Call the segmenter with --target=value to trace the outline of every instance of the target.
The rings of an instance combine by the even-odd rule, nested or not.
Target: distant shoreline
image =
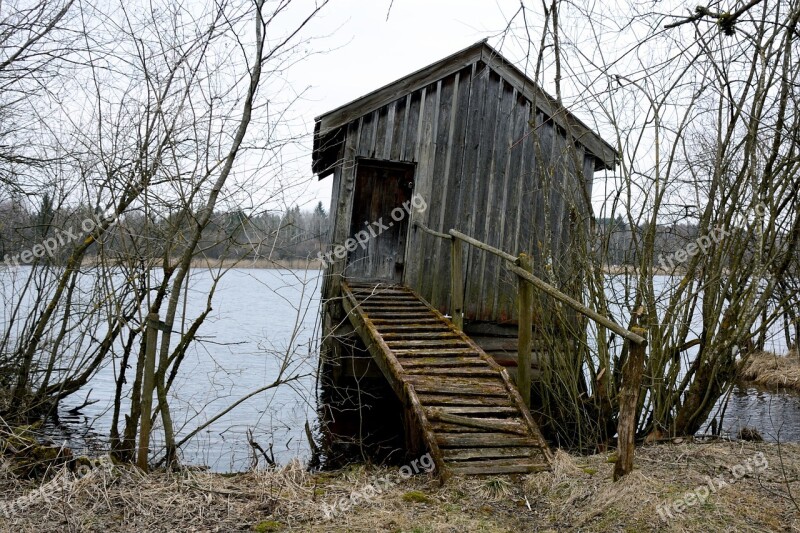
[[[767,352],[759,352],[748,355],[740,365],[739,376],[744,380],[772,389],[788,389],[800,393],[800,359],[795,351],[782,356]]]
[[[190,264],[191,268],[197,269],[201,268],[206,269],[279,269],[302,270],[322,270],[322,265],[318,259],[287,259],[273,260],[261,258],[257,259],[224,259],[202,258],[193,258]],[[87,267],[96,266],[99,262],[94,258],[87,258],[82,262],[82,266]],[[151,261],[151,268],[160,268],[162,264],[160,259]]]
[[[255,269],[280,269],[303,270],[321,270],[322,266],[319,260],[315,259],[304,260],[302,259],[278,260],[260,259],[212,259],[194,258],[191,263],[191,268],[209,268],[214,269],[221,268],[225,269],[230,268]]]

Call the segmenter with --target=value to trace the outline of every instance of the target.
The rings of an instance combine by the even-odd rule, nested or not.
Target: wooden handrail
[[[452,236],[470,244],[475,247],[498,256],[516,265],[519,258],[510,254],[509,254],[504,251],[491,246],[466,235],[452,228],[448,233]]]
[[[452,240],[454,238],[449,235],[444,233],[438,232],[429,228],[423,224],[415,220],[414,226],[418,227],[425,232],[434,236],[448,240]]]
[[[591,319],[628,340],[638,345],[647,346],[647,339],[617,324],[570,297],[532,274],[517,266],[513,265],[510,270],[533,285],[557,300],[562,302],[571,307],[576,311]]]
[[[646,338],[621,326],[604,316],[596,312],[549,284],[519,266],[519,258],[497,248],[491,246],[453,229],[447,234],[435,231],[418,222],[413,223],[425,232],[440,238],[450,240],[457,239],[502,258],[511,263],[510,270],[526,281],[555,299],[565,304],[581,314],[637,345],[646,346],[648,342]]]

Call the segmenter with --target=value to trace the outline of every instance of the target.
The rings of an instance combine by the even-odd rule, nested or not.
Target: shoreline
[[[307,259],[282,259],[278,260],[262,259],[225,259],[193,258],[190,264],[190,268],[225,269],[278,269],[301,270],[322,270],[322,264],[317,258]],[[89,268],[98,266],[101,262],[94,258],[85,258],[81,263],[81,267]],[[28,264],[9,266],[0,263],[0,270],[33,266]],[[150,264],[150,269],[161,268],[161,260],[153,260]],[[114,262],[109,260],[106,264],[113,266]]]
[[[0,530],[28,532],[47,530],[104,531],[108,533],[127,531],[293,531],[312,532],[433,531],[592,531],[596,532],[637,531],[788,531],[800,528],[800,513],[794,495],[800,491],[800,445],[714,441],[710,443],[687,442],[638,447],[634,471],[618,482],[611,481],[614,453],[580,456],[556,451],[552,471],[518,476],[454,477],[441,486],[436,478],[423,472],[410,477],[402,475],[403,468],[354,465],[339,471],[312,473],[296,460],[283,467],[226,475],[193,470],[144,474],[132,467],[98,463],[80,479],[56,479],[46,484],[14,478],[0,471]]]
[[[797,352],[793,351],[785,355],[779,355],[768,352],[759,352],[748,355],[739,365],[739,376],[743,381],[755,384],[770,389],[782,389],[800,393],[800,357]]]

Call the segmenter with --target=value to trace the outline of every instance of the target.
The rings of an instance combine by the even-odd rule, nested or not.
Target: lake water
[[[266,450],[271,443],[276,461],[283,464],[295,457],[308,459],[310,450],[304,428],[307,422],[313,428],[316,421],[316,382],[320,271],[238,269],[230,272],[221,279],[214,301],[214,310],[200,331],[200,338],[189,351],[171,393],[170,403],[178,439],[214,416],[235,401],[274,381],[283,367],[285,376],[297,376],[296,381],[258,394],[243,403],[199,434],[180,450],[184,463],[207,465],[216,471],[237,471],[249,468],[253,453],[248,441],[248,431],[252,431],[254,440]],[[732,391],[723,424],[724,432],[734,436],[740,427],[756,427],[767,440],[800,441],[800,395],[781,394],[740,386]],[[90,399],[99,401],[82,409],[79,415],[69,415],[68,409],[83,403],[85,392],[66,399],[61,410],[61,426],[47,428],[55,442],[67,441],[75,449],[93,445],[102,450],[111,424],[111,405],[115,384],[115,366],[107,365],[90,384]],[[211,279],[207,271],[198,268],[192,274],[188,295],[187,316],[194,317],[203,309]],[[773,334],[770,347],[779,353],[784,350],[782,336]],[[0,280],[7,289],[9,272],[0,271]],[[158,428],[154,437],[155,450],[161,443]],[[0,324],[5,318],[0,308]]]
[[[170,393],[170,406],[178,440],[239,399],[273,382],[283,368],[283,377],[297,377],[291,383],[257,394],[204,430],[181,448],[183,462],[207,465],[216,471],[238,471],[249,467],[252,450],[246,433],[252,429],[254,440],[266,450],[271,443],[276,461],[284,464],[294,457],[307,458],[310,450],[305,431],[306,421],[313,429],[316,419],[317,328],[319,317],[319,294],[320,272],[262,269],[237,269],[224,275],[217,288],[212,312],[200,330],[199,341],[192,344]],[[62,428],[48,428],[54,441],[67,440],[69,445],[78,448],[102,444],[111,426],[116,368],[110,364],[103,368],[86,389],[91,389],[89,399],[99,401],[82,409],[79,415],[70,415],[67,410],[83,403],[86,391],[65,399],[61,410]],[[194,269],[189,283],[187,317],[196,317],[204,309],[211,277],[207,270]],[[157,450],[162,443],[158,425],[153,438],[153,449]],[[0,278],[6,288],[9,273],[0,271]]]

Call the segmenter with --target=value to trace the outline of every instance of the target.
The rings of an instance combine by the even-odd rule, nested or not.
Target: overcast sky
[[[305,118],[307,130],[313,132],[313,118],[322,114],[468,46],[486,37],[490,37],[490,44],[497,47],[501,44],[497,37],[507,25],[507,18],[512,17],[520,5],[518,0],[496,2],[483,0],[395,0],[388,18],[389,0],[335,0],[313,24],[311,34],[328,36],[316,41],[312,48],[331,50],[323,55],[313,55],[294,67],[293,72],[288,74],[297,87],[309,87],[308,99],[300,104],[299,110]],[[300,201],[306,208],[321,200],[325,206],[329,206],[332,178],[314,182]],[[521,55],[511,43],[506,43],[502,50],[512,59],[520,59]],[[311,155],[309,149],[304,166],[311,175]]]

